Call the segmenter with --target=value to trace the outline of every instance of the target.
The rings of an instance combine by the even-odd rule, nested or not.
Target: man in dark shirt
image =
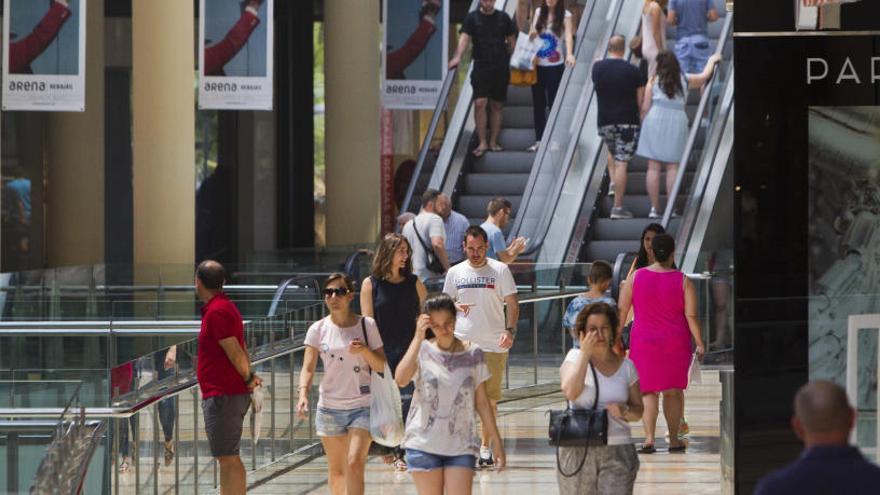
[[[610,215],[612,219],[631,219],[634,215],[622,205],[626,188],[628,162],[632,159],[638,143],[640,128],[639,104],[642,100],[647,79],[638,68],[624,59],[626,44],[625,38],[620,35],[613,35],[609,42],[607,59],[594,63],[592,70],[592,78],[597,95],[598,107],[598,130],[608,149],[609,174],[614,198],[614,205]]]
[[[472,57],[474,66],[471,76],[471,84],[473,89],[475,122],[480,143],[474,151],[475,156],[480,157],[487,151],[502,151],[497,142],[501,127],[503,105],[505,101],[510,77],[509,62],[516,38],[517,28],[509,16],[504,12],[494,9],[495,0],[479,0],[479,9],[468,14],[463,23],[456,53],[449,63],[449,68],[454,70],[459,64],[463,54],[472,40],[474,44]],[[486,126],[488,118],[490,130],[488,140]]]
[[[226,272],[220,263],[207,259],[198,266],[195,283],[198,298],[203,302],[201,328],[198,339],[198,353],[197,376],[202,394],[202,406],[207,436],[212,455],[219,461],[221,494],[246,494],[246,475],[244,466],[239,456],[239,450],[243,421],[251,402],[250,390],[261,384],[261,380],[250,368],[250,360],[245,346],[242,320],[239,311],[222,291]]]
[[[880,489],[880,467],[866,460],[855,446],[849,445],[849,437],[856,420],[856,412],[849,404],[845,391],[838,385],[825,381],[815,381],[805,385],[797,392],[794,402],[795,414],[791,421],[795,434],[805,443],[805,449],[799,459],[785,467],[772,473],[760,481],[755,491],[755,495],[785,495],[838,494],[857,495],[877,494]]]

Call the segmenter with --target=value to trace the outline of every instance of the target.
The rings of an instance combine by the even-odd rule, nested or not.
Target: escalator
[[[660,223],[662,219],[648,219],[650,205],[646,185],[646,179],[648,164],[646,159],[636,155],[629,164],[627,188],[623,203],[634,215],[633,219],[613,219],[609,218],[614,198],[610,194],[601,199],[596,214],[596,218],[586,237],[584,247],[579,258],[584,261],[604,260],[614,261],[619,253],[637,251],[642,231],[649,224],[655,222]],[[699,159],[703,156],[703,146],[705,142],[708,122],[706,116],[708,109],[701,105],[703,93],[697,89],[691,89],[688,94],[686,105],[686,111],[691,129],[697,123],[696,134],[682,173],[681,190],[686,192],[692,183]],[[716,9],[722,17],[719,21],[709,24],[709,33],[710,45],[717,48],[725,30],[726,13],[723,0],[716,0]],[[683,197],[679,196],[671,216],[664,225],[673,236],[678,231],[679,219],[683,205]],[[728,58],[721,66],[719,74],[720,78],[732,59]],[[668,196],[661,194],[660,201],[661,206],[667,204]],[[674,32],[669,32],[668,39],[672,40],[676,39]],[[702,118],[696,119],[698,111]],[[719,97],[712,93],[711,98]],[[661,193],[664,189],[661,184]]]
[[[532,111],[532,98],[530,87],[509,86],[498,143],[505,151],[486,153],[478,158],[471,154],[477,143],[473,120],[472,93],[469,82],[470,66],[464,76],[456,71],[450,71],[444,84],[403,203],[403,211],[418,212],[420,194],[430,187],[442,191],[452,199],[454,209],[467,217],[472,224],[480,224],[485,220],[487,203],[495,196],[501,196],[511,200],[513,217],[517,216],[522,198],[534,175],[534,167],[542,154],[526,151],[535,141]],[[601,42],[614,0],[600,0],[592,3],[584,12],[575,37],[575,53],[578,63],[574,68],[566,67],[554,107],[550,113],[546,132],[550,132],[561,101],[568,92],[579,92],[589,74],[588,70],[597,44]],[[516,8],[517,1],[506,0],[502,9],[512,16]],[[504,231],[507,235],[513,224],[509,223]],[[474,1],[472,10],[478,5]]]
[[[477,160],[470,154],[476,144],[471,106],[472,99],[467,76],[450,71],[431,121],[404,204],[405,211],[418,212],[420,194],[429,187],[441,190],[452,198],[454,207],[476,224],[483,222],[487,201],[497,195],[512,201],[514,218],[506,231],[507,238],[522,236],[532,239],[522,258],[539,263],[559,264],[602,259],[613,261],[637,249],[641,232],[648,221],[649,203],[645,188],[646,161],[638,158],[630,162],[626,206],[638,217],[631,220],[609,220],[611,198],[607,196],[607,153],[596,129],[597,105],[590,76],[591,62],[605,57],[607,43],[613,34],[623,34],[628,40],[639,34],[643,0],[597,0],[585,11],[576,35],[576,66],[567,68],[548,121],[541,147],[533,154],[523,152],[533,141],[530,110],[531,98],[528,88],[510,88],[500,143],[506,151],[486,154]],[[710,25],[710,35],[724,59],[705,90],[689,93],[687,113],[692,124],[683,164],[670,197],[660,223],[675,233],[688,221],[688,232],[694,232],[694,208],[704,207],[693,198],[697,187],[706,188],[704,175],[715,170],[705,164],[715,161],[721,139],[733,130],[724,124],[727,108],[722,108],[727,89],[732,87],[732,14]],[[719,14],[725,13],[723,0],[714,0]],[[507,0],[504,10],[512,13],[515,1]],[[462,86],[456,95],[454,88],[457,81]]]

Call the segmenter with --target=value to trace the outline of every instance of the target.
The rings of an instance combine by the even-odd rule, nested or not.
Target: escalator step
[[[647,195],[637,195],[628,195],[624,198],[623,205],[633,213],[636,218],[647,218],[650,208],[650,202]],[[599,216],[601,218],[608,217],[613,203],[613,197],[605,197],[600,201]],[[661,214],[662,210],[665,205],[666,196],[662,194],[660,198]]]
[[[604,260],[613,263],[619,253],[637,251],[639,247],[638,236],[636,239],[623,241],[619,240],[602,241],[594,240],[589,243],[586,250],[586,257],[587,261]]]
[[[479,173],[529,173],[532,167],[535,157],[534,153],[522,151],[504,151],[500,152],[490,152],[473,161],[473,171]]]
[[[534,120],[532,108],[531,106],[514,106],[506,105],[503,110],[502,128],[511,128],[534,129]]]
[[[500,133],[499,138],[499,144],[504,150],[511,151],[524,151],[535,143],[536,139],[534,129],[507,129],[503,128]]]
[[[512,196],[521,196],[525,190],[526,184],[529,178],[529,174],[515,173],[469,173],[464,178],[464,187],[463,194],[474,195],[495,195],[507,197]]]
[[[644,228],[655,220],[644,218],[624,219],[612,220],[608,218],[600,218],[594,223],[592,233],[593,242],[598,241],[625,241],[638,240]]]
[[[458,196],[453,209],[470,218],[486,218],[486,208],[489,201],[495,197],[495,195],[477,195],[463,194]],[[506,198],[511,201],[512,205],[513,215],[515,216],[519,208],[521,200],[521,196],[511,196]]]
[[[515,107],[515,106],[532,107],[532,95],[530,87],[517,86],[509,85],[505,105]]]
[[[647,195],[646,182],[646,172],[628,172],[627,177],[627,181],[626,194]],[[688,189],[693,180],[694,174],[693,172],[686,172],[682,185]],[[661,187],[665,187],[665,175],[660,178],[662,183]]]

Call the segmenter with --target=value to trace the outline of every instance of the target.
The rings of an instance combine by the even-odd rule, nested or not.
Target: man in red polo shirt
[[[239,456],[239,450],[243,421],[251,401],[250,391],[261,383],[261,379],[250,368],[250,362],[244,340],[242,319],[238,309],[222,291],[226,275],[223,266],[215,261],[207,260],[198,265],[195,283],[198,298],[203,302],[201,329],[199,335],[197,375],[203,398],[202,405],[207,436],[212,454],[219,461],[221,477],[221,495],[246,494],[246,478],[244,466]]]

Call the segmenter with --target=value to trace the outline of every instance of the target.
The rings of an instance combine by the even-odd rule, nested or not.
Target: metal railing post
[[[158,495],[159,491],[159,459],[158,455],[159,449],[159,412],[158,408],[159,400],[153,404],[153,486],[153,494]]]
[[[198,495],[199,491],[199,458],[198,451],[199,435],[198,412],[198,388],[194,387],[192,390],[193,404],[193,437],[194,481],[194,494]]]

